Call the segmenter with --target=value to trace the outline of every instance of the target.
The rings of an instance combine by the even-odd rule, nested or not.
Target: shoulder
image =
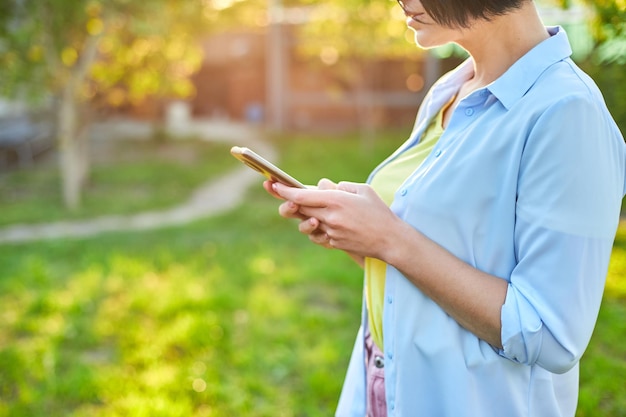
[[[591,77],[584,72],[570,59],[565,59],[547,67],[534,83],[517,103],[511,115],[516,115],[527,122],[527,131],[532,132],[538,129],[543,132],[547,130],[557,133],[574,132],[582,133],[592,131],[612,140],[617,139],[622,140],[621,134],[607,107],[601,92]]]
[[[557,62],[550,66],[538,77],[536,82],[529,90],[526,95],[526,99],[530,99],[535,100],[540,99],[538,104],[542,104],[548,107],[573,101],[586,102],[590,105],[597,106],[606,111],[606,106],[602,94],[592,78],[579,68],[570,58]]]

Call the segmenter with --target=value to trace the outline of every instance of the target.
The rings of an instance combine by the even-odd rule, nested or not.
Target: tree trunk
[[[66,87],[61,95],[57,116],[58,120],[58,131],[59,149],[60,155],[59,159],[61,176],[63,200],[65,205],[69,210],[74,211],[80,207],[81,199],[82,165],[80,161],[80,146],[77,135],[77,106],[75,101],[75,97],[71,88]]]
[[[71,211],[77,210],[81,204],[81,191],[87,180],[89,171],[88,138],[87,132],[89,124],[85,117],[81,117],[82,123],[78,116],[88,116],[88,104],[80,101],[78,90],[84,81],[88,71],[96,56],[98,42],[102,35],[100,35],[88,37],[78,63],[68,74],[68,78],[65,86],[61,91],[59,107],[57,111],[60,171],[62,179],[62,189],[64,204]]]
[[[82,192],[88,184],[91,167],[90,148],[90,143],[88,133],[90,121],[85,120],[78,129],[76,136],[78,151],[79,175],[79,186]],[[82,113],[83,118],[87,117],[85,109]]]

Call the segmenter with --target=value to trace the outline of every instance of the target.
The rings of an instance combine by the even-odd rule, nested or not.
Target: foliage
[[[622,64],[626,63],[626,1],[622,0],[537,0],[541,3],[556,4],[565,9],[575,5],[583,5],[589,8],[591,13],[588,22],[591,35],[595,44],[595,49],[594,58],[600,62],[605,64],[614,62]]]
[[[371,57],[384,58],[413,57],[418,56],[422,51],[415,46],[412,33],[406,26],[402,10],[396,1],[334,0],[336,1],[318,2],[310,8],[310,18],[299,32],[300,51],[308,55],[319,56],[335,55],[337,59],[344,58],[358,58]]]
[[[194,36],[203,31],[201,2],[195,1],[178,2],[171,0],[155,0],[144,2],[132,2],[125,0],[83,0],[75,1],[53,0],[12,0],[4,3],[0,27],[2,41],[0,49],[0,64],[3,68],[0,81],[2,95],[26,94],[30,96],[56,94],[68,83],[78,81],[77,93],[84,102],[100,95],[108,105],[119,105],[126,101],[135,102],[149,95],[189,96],[194,90],[188,78],[201,64],[201,51]],[[91,65],[94,58],[97,64]]]
[[[626,73],[623,66],[626,62],[626,2],[622,0],[537,0],[545,5],[557,5],[566,9],[570,7],[583,4],[590,9],[592,17],[586,23],[586,28],[592,39],[591,55],[578,59],[581,66],[595,81],[604,95],[608,107],[623,134],[626,133],[626,103],[623,99],[626,95]]]
[[[139,2],[123,0],[11,0],[4,3],[3,15],[0,19],[0,63],[4,70],[0,75],[0,94],[36,98],[52,98],[55,102],[56,135],[59,149],[63,199],[67,209],[76,210],[80,207],[82,191],[88,179],[90,166],[87,153],[86,134],[94,106],[116,107],[126,103],[137,104],[147,97],[187,97],[195,92],[189,77],[200,67],[202,55],[197,36],[204,31],[202,18],[204,9],[212,5],[208,1],[192,0],[181,2],[174,0],[155,0]]]
[[[588,60],[582,64],[585,69],[595,80],[604,94],[607,105],[621,130],[622,134],[626,134],[626,104],[623,99],[626,95],[626,74],[623,69],[626,62],[626,2],[622,0],[602,0],[598,1],[584,0],[588,5],[594,9],[595,13],[591,26],[596,44],[595,50]]]
[[[331,415],[335,407],[360,316],[362,282],[360,270],[343,254],[315,247],[296,231],[295,224],[276,216],[276,202],[258,187],[248,193],[248,202],[231,213],[185,226],[140,233],[117,233],[84,240],[62,240],[16,245],[3,245],[0,254],[0,381],[0,415],[41,416],[281,416],[290,417]],[[581,391],[578,417],[626,416],[626,397],[623,391],[623,377],[626,367],[624,341],[626,233],[623,225],[617,237],[603,307],[591,344],[581,364]],[[284,158],[279,164],[305,182],[314,182],[320,177],[319,166],[330,179],[362,180],[375,164],[399,144],[408,132],[394,132],[378,137],[372,153],[358,148],[358,135],[332,140],[303,136],[279,139]],[[30,203],[45,212],[46,208],[34,201]]]
[[[626,64],[626,1],[622,0],[585,0],[585,2],[594,9],[595,13],[592,25],[594,37],[598,44],[596,53],[600,62],[610,63],[614,62],[621,65]]]
[[[626,102],[623,97],[626,97],[626,73],[622,64],[616,62],[608,63],[595,63],[590,60],[581,64],[582,68],[591,76],[598,85],[604,96],[607,106],[620,129],[623,135],[626,135]]]
[[[205,24],[211,33],[229,32],[234,30],[238,30],[243,28],[251,30],[262,28],[268,25],[269,21],[268,10],[268,0],[204,0],[203,18]]]

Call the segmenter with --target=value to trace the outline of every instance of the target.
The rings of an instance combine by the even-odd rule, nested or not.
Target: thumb
[[[337,188],[337,184],[326,178],[322,178],[318,183],[318,189],[323,190],[332,190]]]
[[[365,188],[366,186],[358,183],[343,181],[337,184],[337,190],[345,191],[350,193],[357,194],[361,194],[364,186]]]

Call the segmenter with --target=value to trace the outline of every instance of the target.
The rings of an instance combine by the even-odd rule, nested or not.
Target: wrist
[[[383,239],[381,239],[381,246],[377,257],[384,262],[396,268],[399,268],[402,260],[406,258],[405,253],[408,249],[410,245],[409,243],[411,235],[415,233],[415,230],[410,225],[396,216],[393,222],[387,229]]]

